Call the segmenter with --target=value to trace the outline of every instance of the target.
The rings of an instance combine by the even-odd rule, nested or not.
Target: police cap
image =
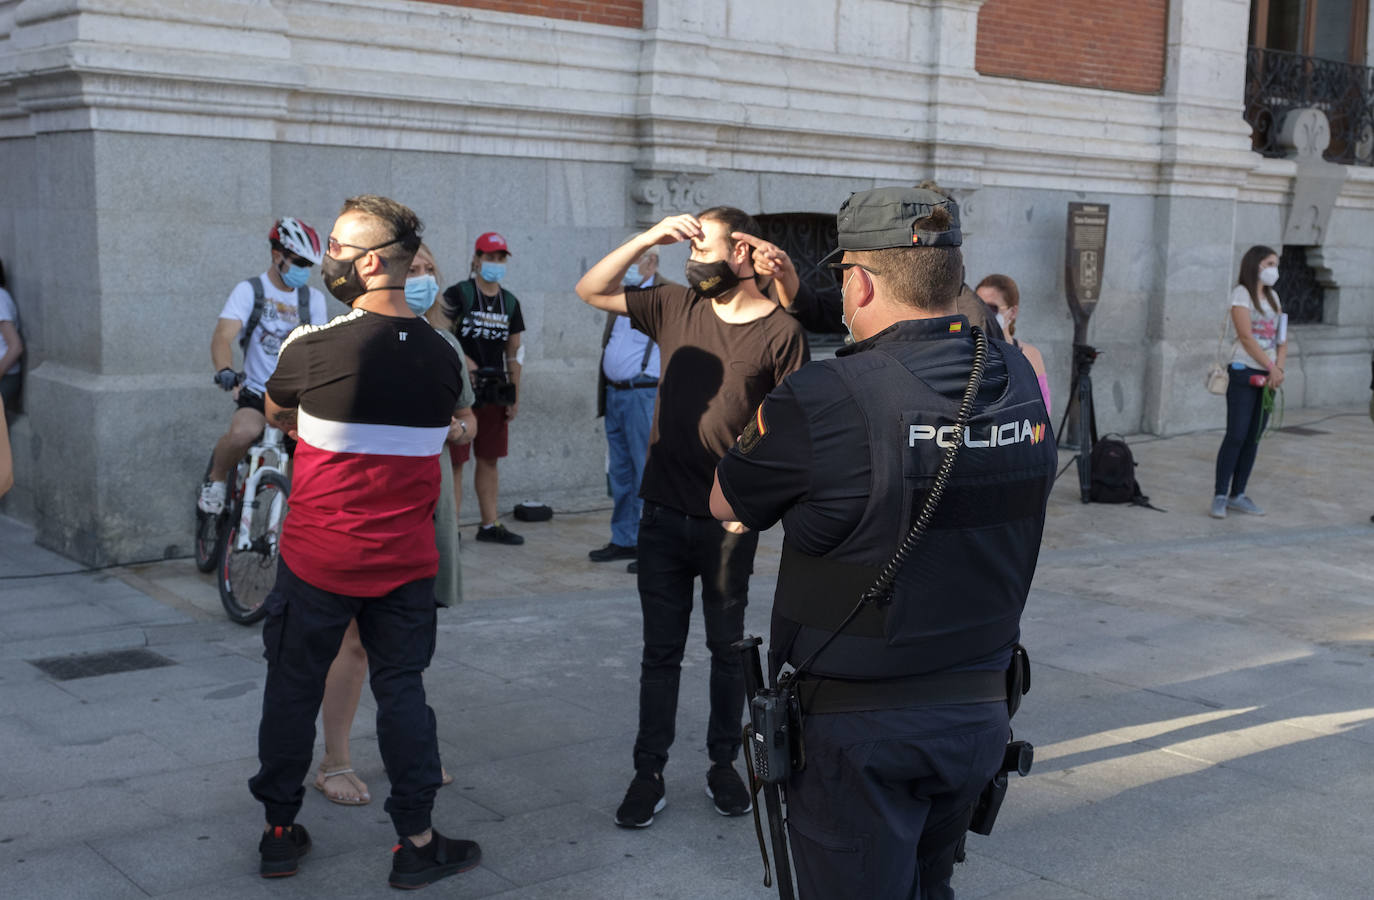
[[[839,259],[844,251],[915,247],[959,247],[962,242],[958,206],[953,199],[931,190],[913,187],[885,187],[851,194],[841,207],[837,216],[838,247],[820,261],[822,265]],[[948,230],[935,232],[918,229],[915,222],[931,215],[935,208],[946,208],[952,221]]]

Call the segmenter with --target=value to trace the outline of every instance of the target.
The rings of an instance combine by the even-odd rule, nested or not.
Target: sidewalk
[[[1268,517],[1207,518],[1218,432],[1132,442],[1142,488],[1166,512],[1079,503],[1072,469],[1057,485],[1023,633],[1035,666],[1033,687],[1014,725],[1037,748],[1034,774],[1013,784],[992,837],[969,836],[969,862],[955,871],[959,898],[1343,898],[1369,895],[1367,811],[1374,796],[1374,545],[1371,424],[1363,409],[1290,412],[1288,425],[1309,424],[1316,434],[1278,433],[1264,439],[1250,491]],[[381,805],[387,791],[367,691],[354,729],[353,762],[376,799],[364,809],[331,805],[309,789],[301,816],[316,842],[298,877],[269,883],[256,875],[256,833],[262,813],[249,795],[263,676],[259,631],[226,621],[211,579],[186,561],[81,574],[70,561],[33,546],[31,531],[0,517],[0,857],[1,892],[11,898],[385,897],[392,831]],[[608,540],[608,512],[597,510],[524,527],[521,548],[463,542],[467,603],[440,614],[439,649],[427,679],[446,765],[457,782],[440,792],[434,821],[444,831],[482,842],[483,866],[427,889],[431,896],[520,898],[767,898],[751,819],[720,818],[704,794],[707,655],[699,616],[687,650],[677,739],[667,773],[669,805],[648,830],[619,830],[610,821],[631,774],[640,638],[637,596],[622,563],[592,564],[585,553]],[[171,665],[58,682],[31,660],[124,648],[154,651]],[[782,533],[776,528],[761,537],[747,628],[765,634]]]

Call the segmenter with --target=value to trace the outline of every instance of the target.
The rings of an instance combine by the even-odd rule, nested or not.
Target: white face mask
[[[998,324],[1004,335],[1007,333],[1008,323],[1003,313],[998,312],[995,317]]]
[[[1272,266],[1259,271],[1258,279],[1264,286],[1273,286],[1279,279],[1279,270],[1277,266]]]
[[[857,272],[857,269],[851,272],[850,277],[842,284],[841,297],[841,322],[848,333],[849,342],[853,342],[858,341],[852,330],[853,323],[857,318],[858,312],[857,308],[855,315],[852,320],[846,321],[844,308],[845,296],[845,290],[848,284]]]

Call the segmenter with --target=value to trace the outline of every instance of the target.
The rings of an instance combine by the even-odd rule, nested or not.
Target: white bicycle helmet
[[[277,246],[308,260],[315,265],[321,264],[323,254],[322,245],[317,233],[312,227],[295,218],[285,217],[276,222],[269,233],[269,241]]]

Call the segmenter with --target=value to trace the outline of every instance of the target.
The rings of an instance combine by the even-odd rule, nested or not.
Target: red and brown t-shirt
[[[298,407],[298,446],[294,457],[290,505],[281,540],[281,556],[295,574],[318,589],[351,596],[379,597],[406,583],[436,575],[438,563],[433,516],[440,489],[439,457],[461,389],[461,361],[455,351],[423,318],[386,316],[359,309],[323,325],[297,328],[282,345],[275,372],[267,384],[267,395],[282,408]]]

